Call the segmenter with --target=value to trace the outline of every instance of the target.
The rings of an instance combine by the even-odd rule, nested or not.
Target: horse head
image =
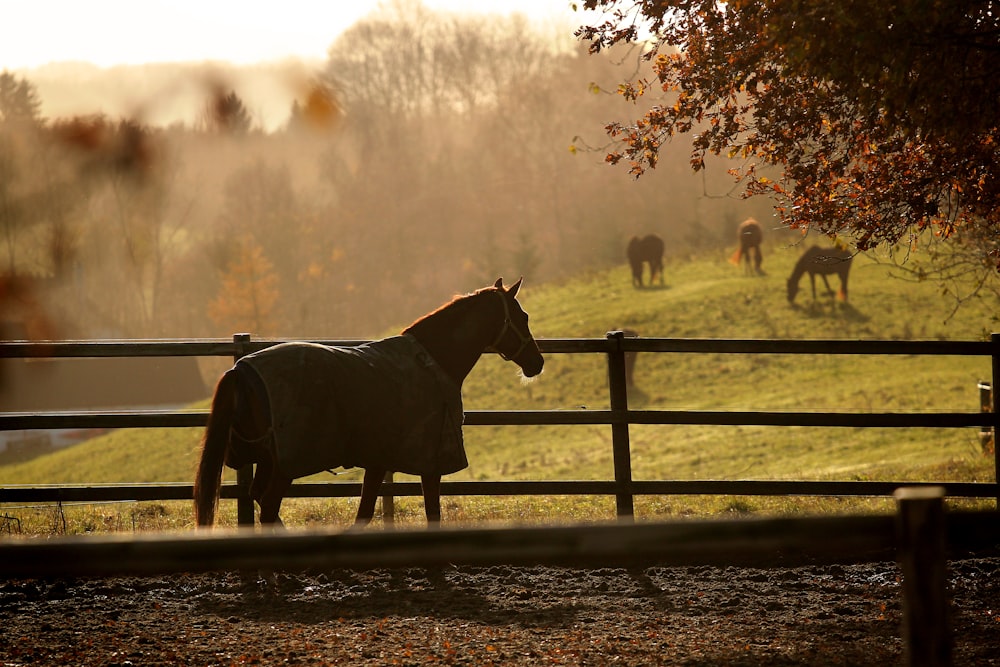
[[[787,281],[787,299],[790,304],[794,304],[795,299],[799,288],[799,284],[797,279],[789,278]]]
[[[534,377],[541,373],[544,361],[529,327],[528,316],[517,301],[516,296],[523,279],[520,279],[508,288],[504,288],[502,278],[498,278],[494,286],[503,306],[503,322],[493,342],[488,349],[495,351],[505,360],[512,361],[518,365],[526,377]]]

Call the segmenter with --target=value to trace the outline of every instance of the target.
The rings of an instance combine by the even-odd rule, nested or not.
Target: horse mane
[[[478,360],[488,342],[484,340],[488,333],[483,327],[500,327],[499,303],[495,309],[481,310],[487,303],[478,297],[492,293],[503,294],[496,287],[488,287],[469,294],[456,296],[450,301],[418,319],[401,332],[415,338],[459,386]]]
[[[474,298],[485,293],[498,291],[496,287],[491,286],[482,288],[470,293],[455,295],[452,300],[441,305],[434,310],[421,316],[404,329],[402,333],[409,333],[415,328],[423,324],[428,320],[446,311],[450,311],[449,315],[456,315],[462,312],[464,308],[471,304]]]

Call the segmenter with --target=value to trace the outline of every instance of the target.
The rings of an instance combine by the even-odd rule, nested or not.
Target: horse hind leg
[[[258,503],[260,510],[260,522],[262,526],[283,527],[279,514],[282,501],[291,484],[291,480],[278,474],[272,461],[267,460],[258,464],[251,487],[251,495]]]
[[[259,519],[262,529],[272,532],[283,529],[284,525],[280,518],[279,513],[283,498],[291,484],[292,480],[279,475],[271,458],[257,464],[253,481],[251,485],[251,496],[257,501],[260,511]],[[253,584],[263,591],[272,594],[277,592],[279,587],[275,571],[269,568],[264,568],[258,572],[255,578],[248,572],[244,572],[244,578],[248,584]]]
[[[834,291],[831,287],[828,279],[825,274],[819,274],[823,280],[826,290],[829,295],[834,295]]]
[[[745,244],[745,239],[741,239],[741,247],[739,253],[742,261],[740,262],[743,266],[745,275],[753,275],[753,247]]]
[[[291,480],[281,480],[275,479],[259,502],[260,510],[260,521],[262,526],[269,526],[277,528],[283,527],[283,523],[279,515],[282,501],[285,494],[291,484]]]

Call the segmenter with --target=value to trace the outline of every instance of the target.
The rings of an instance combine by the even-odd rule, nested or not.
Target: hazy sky
[[[0,70],[30,68],[54,61],[83,61],[102,66],[159,62],[226,60],[240,64],[294,57],[321,59],[338,34],[378,6],[378,0],[47,0],[18,0],[0,3]],[[534,19],[551,23],[564,22],[571,28],[586,22],[588,13],[571,11],[571,0],[423,0],[429,8],[497,13],[520,12]]]

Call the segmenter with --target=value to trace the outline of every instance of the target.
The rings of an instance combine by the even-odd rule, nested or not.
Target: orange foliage
[[[920,3],[874,3],[862,0],[716,2],[715,0],[640,3],[636,10],[655,36],[647,56],[653,75],[651,82],[638,75],[618,88],[623,97],[635,103],[654,94],[661,97],[639,120],[607,124],[606,131],[618,144],[606,157],[610,164],[624,163],[635,177],[656,166],[660,149],[672,136],[692,134],[692,168],[702,170],[707,153],[746,160],[734,173],[745,185],[746,195],[765,194],[776,199],[778,216],[791,227],[813,228],[832,235],[850,231],[861,249],[896,241],[928,227],[977,247],[980,261],[1000,269],[1000,177],[1000,106],[1000,78],[994,53],[1000,48],[1000,16],[990,3],[958,3],[942,0]],[[617,0],[585,0],[585,9],[602,9],[612,17],[601,25],[580,28],[576,35],[591,42],[591,53],[640,38],[631,4]],[[769,180],[757,173],[758,164],[775,165],[784,171],[779,181]],[[991,235],[980,234],[983,226],[994,231]]]
[[[266,334],[274,329],[275,308],[278,300],[277,277],[272,263],[267,259],[261,246],[252,243],[243,245],[236,259],[230,263],[222,279],[218,295],[208,306],[209,317],[218,325],[228,329],[227,333],[248,332]]]

